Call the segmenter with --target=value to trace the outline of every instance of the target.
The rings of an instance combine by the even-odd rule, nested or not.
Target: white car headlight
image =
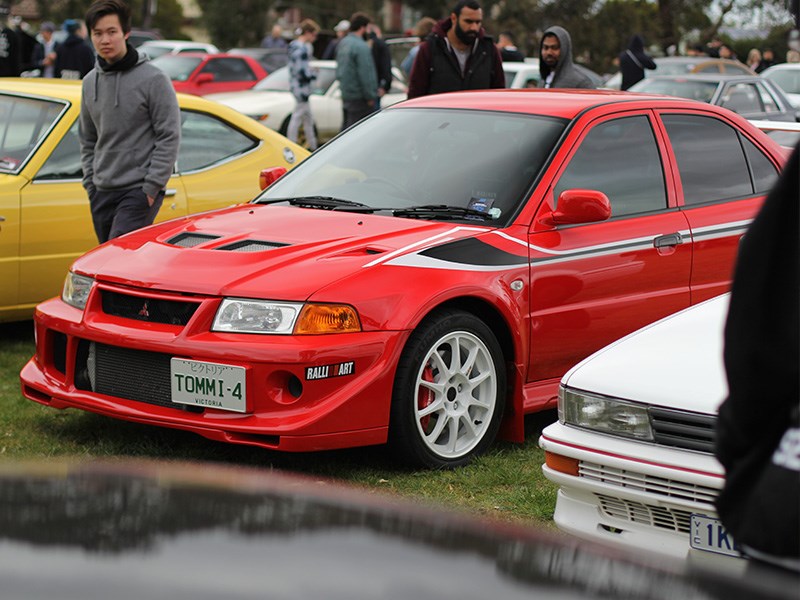
[[[649,414],[646,406],[612,398],[594,395],[577,390],[566,388],[562,386],[559,390],[558,411],[559,421],[563,423],[608,434],[648,441],[654,440]]]
[[[93,278],[83,276],[74,273],[70,271],[67,276],[64,285],[61,298],[66,303],[76,308],[83,310],[86,305],[89,293],[94,282]]]
[[[212,331],[225,332],[269,334],[279,334],[288,335],[292,333],[294,325],[304,304],[227,298],[222,301],[217,311],[212,327]]]

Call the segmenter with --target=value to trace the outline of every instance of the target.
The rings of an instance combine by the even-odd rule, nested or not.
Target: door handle
[[[668,234],[659,236],[654,239],[654,246],[656,249],[669,247],[673,247],[683,243],[682,235],[679,233]]]
[[[177,190],[173,188],[169,188],[165,190],[165,197],[171,197],[176,195],[177,194]]]
[[[0,222],[3,222],[7,219],[3,216],[0,216]]]

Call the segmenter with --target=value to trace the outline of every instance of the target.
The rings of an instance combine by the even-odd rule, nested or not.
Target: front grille
[[[102,290],[102,308],[105,313],[114,316],[141,321],[185,326],[199,306],[198,302],[190,302],[133,296],[107,290]]]
[[[690,524],[691,512],[689,511],[656,506],[609,496],[597,494],[601,509],[606,516],[653,527],[688,534],[690,530]]]
[[[84,367],[90,388],[97,393],[115,397],[194,412],[202,412],[202,408],[184,406],[171,402],[171,386],[170,355],[113,346],[97,343],[89,343]]]
[[[710,487],[697,485],[677,480],[649,475],[630,470],[615,468],[600,464],[583,461],[579,461],[579,476],[590,480],[652,494],[668,499],[713,505],[719,491]]]
[[[288,244],[283,243],[252,240],[245,240],[218,247],[217,250],[240,252],[259,252],[287,246]]]
[[[685,412],[650,406],[649,410],[651,423],[657,444],[713,454],[714,436],[716,417],[710,415]]]

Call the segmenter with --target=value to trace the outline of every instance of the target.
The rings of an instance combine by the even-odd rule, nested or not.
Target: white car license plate
[[[246,391],[246,368],[238,366],[175,358],[171,358],[171,398],[172,402],[239,412],[247,412]]]
[[[741,556],[737,546],[731,534],[726,531],[722,524],[718,519],[698,514],[691,514],[691,527],[690,544],[693,549],[708,551],[731,556]]]

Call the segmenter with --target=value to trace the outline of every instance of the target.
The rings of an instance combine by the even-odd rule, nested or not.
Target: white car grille
[[[687,534],[690,530],[690,523],[691,511],[667,508],[666,507],[649,505],[624,499],[597,494],[602,512],[610,517],[659,528]]]
[[[714,501],[718,494],[717,489],[607,466],[581,460],[579,464],[579,476],[590,480],[656,495],[665,499],[701,504],[713,512]],[[611,517],[671,530],[688,533],[691,513],[697,511],[666,507],[658,505],[643,503],[601,494],[596,494],[600,501],[602,511]]]

